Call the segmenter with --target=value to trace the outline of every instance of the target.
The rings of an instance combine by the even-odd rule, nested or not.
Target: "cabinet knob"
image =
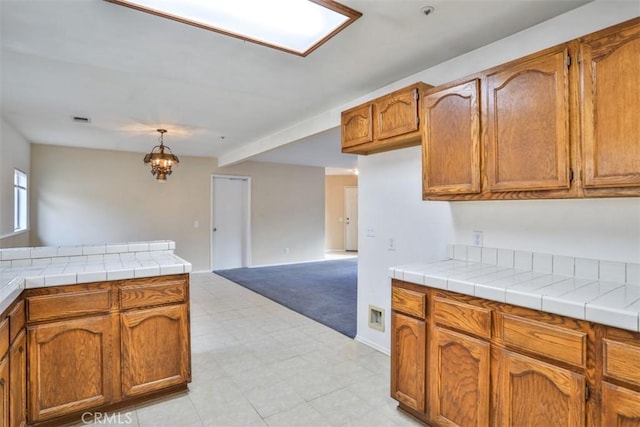
[[[24,352],[24,350],[23,346],[20,346],[18,349],[19,352],[22,353]]]
[[[0,380],[0,386],[4,386],[5,384],[5,380],[6,379],[2,378]]]

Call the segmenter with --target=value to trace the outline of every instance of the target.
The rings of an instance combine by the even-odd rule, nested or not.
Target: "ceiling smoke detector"
[[[421,9],[421,13],[426,16],[427,16],[433,13],[435,9],[433,6],[426,6]]]

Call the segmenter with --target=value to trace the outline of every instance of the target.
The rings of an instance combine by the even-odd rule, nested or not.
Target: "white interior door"
[[[211,260],[212,270],[216,270],[243,267],[249,265],[249,212],[250,196],[249,177],[212,176],[212,218],[211,241]]]
[[[358,251],[358,188],[348,186],[344,188],[345,200],[345,250],[350,251]]]

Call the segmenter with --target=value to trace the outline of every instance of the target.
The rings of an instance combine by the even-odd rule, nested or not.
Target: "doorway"
[[[250,206],[251,198],[251,178],[242,176],[212,175],[211,204],[211,229],[210,233],[211,241],[211,270],[217,270],[245,267],[250,266],[251,262]]]
[[[345,251],[358,251],[358,187],[352,186],[345,186],[344,189],[345,231],[344,235],[345,237]]]

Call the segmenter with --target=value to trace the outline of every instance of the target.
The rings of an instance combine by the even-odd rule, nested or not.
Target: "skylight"
[[[331,0],[105,0],[107,1],[195,26],[299,55],[306,56],[315,49],[361,16],[361,13]]]

